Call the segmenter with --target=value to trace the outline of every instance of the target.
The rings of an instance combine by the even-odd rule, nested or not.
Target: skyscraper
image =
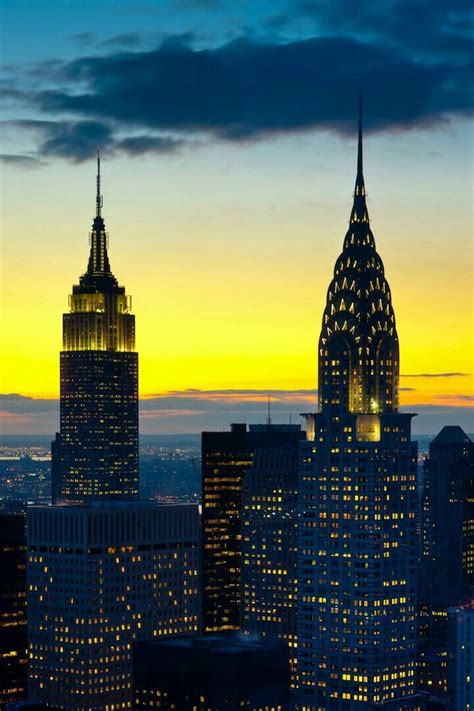
[[[197,506],[191,504],[161,505],[140,501],[113,501],[72,506],[30,507],[28,511],[28,571],[29,691],[31,698],[45,702],[50,706],[74,711],[80,709],[123,709],[132,707],[132,645],[134,641],[197,632],[199,623],[198,546],[199,527]]]
[[[239,629],[240,617],[241,549],[242,479],[252,460],[252,452],[250,447],[246,424],[232,424],[230,432],[202,432],[202,604],[203,608],[202,617],[203,631],[208,633]]]
[[[100,191],[100,160],[98,157],[96,212],[90,237],[90,254],[87,269],[73,289],[69,300],[70,312],[63,315],[63,349],[60,356],[60,431],[52,445],[52,501],[84,502],[95,499],[130,499],[138,496],[138,355],[135,351],[135,320],[131,312],[131,299],[112,273],[107,250],[108,238],[102,213],[102,197]]]
[[[370,227],[363,172],[362,131],[360,119],[355,190],[348,231],[329,286],[319,342],[319,412],[307,414],[307,442],[302,443],[299,488],[299,550],[297,670],[299,691],[316,707],[328,710],[371,708],[395,709],[416,708],[415,692],[417,541],[416,448],[410,437],[412,414],[398,414],[399,348],[391,293]]]
[[[297,555],[297,499],[298,477],[298,445],[304,435],[299,425],[287,425],[287,431],[282,431],[279,444],[272,447],[257,449],[251,466],[245,475],[243,483],[242,522],[241,630],[250,635],[275,639],[280,638],[288,641],[292,653],[296,635]]]
[[[424,483],[421,514],[422,518],[422,543],[420,567],[419,599],[420,625],[420,686],[435,696],[444,696],[447,692],[447,659],[448,609],[462,603],[471,596],[474,586],[474,444],[459,426],[444,426],[430,444],[429,455],[424,467]]]
[[[198,632],[200,611],[198,573],[198,507],[192,504],[164,505],[138,500],[138,446],[137,355],[134,351],[134,319],[123,287],[119,287],[108,263],[105,227],[101,215],[100,174],[98,170],[97,189],[97,212],[93,227],[89,265],[71,297],[71,313],[64,315],[64,342],[61,357],[61,431],[53,446],[53,506],[28,507],[28,566],[29,694],[51,707],[67,709],[126,709],[132,706],[132,644],[136,640]]]
[[[242,605],[242,555],[243,533],[244,481],[257,452],[267,452],[296,444],[302,433],[299,425],[283,425],[269,423],[262,425],[250,425],[248,430],[245,424],[232,424],[230,432],[203,432],[202,437],[202,485],[203,499],[202,522],[202,579],[203,629],[206,633],[240,629]],[[274,501],[268,501],[266,497],[276,497],[278,493],[269,494],[272,486],[270,474],[267,470],[265,483],[261,494],[263,507],[263,496],[273,507]],[[274,539],[268,524],[267,532],[276,548],[269,555],[284,555],[277,551],[277,526]],[[262,587],[268,586],[267,592],[271,596],[270,590],[278,583],[270,575]],[[284,504],[279,509],[277,501],[273,515],[283,517]],[[253,550],[252,555],[246,559],[250,565],[257,565]],[[291,572],[286,576],[292,578]],[[269,599],[265,604],[271,605]],[[284,503],[289,506],[290,500]],[[253,595],[249,588],[248,594]]]
[[[27,674],[27,639],[26,580],[26,537],[25,516],[21,514],[12,514],[0,513],[0,709],[4,708],[5,704],[26,698]]]

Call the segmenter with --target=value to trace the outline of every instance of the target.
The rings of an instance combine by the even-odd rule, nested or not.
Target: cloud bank
[[[290,4],[288,11],[263,22],[259,33],[249,30],[238,38],[219,46],[195,48],[192,33],[167,38],[151,51],[140,50],[140,34],[132,32],[101,42],[106,52],[80,56],[68,62],[46,62],[33,69],[38,79],[34,88],[18,85],[10,89],[9,98],[27,104],[36,115],[48,117],[48,125],[34,127],[34,122],[23,122],[22,129],[36,132],[39,158],[60,157],[76,162],[89,159],[98,143],[113,152],[129,155],[170,152],[201,140],[250,141],[297,131],[328,130],[343,136],[353,133],[356,101],[360,88],[367,97],[366,126],[369,131],[394,131],[423,128],[472,112],[474,96],[472,89],[473,61],[469,4],[463,0],[453,0],[448,7],[426,0],[383,0],[379,3],[356,3],[345,0],[307,0]],[[303,21],[312,28],[312,36],[295,39],[290,29]],[[77,43],[84,48],[93,39],[89,32],[76,35]]]
[[[172,391],[143,398],[140,402],[140,430],[142,434],[169,434],[198,433],[204,430],[224,430],[233,422],[262,423],[267,420],[267,401],[270,396],[272,422],[288,423],[290,419],[294,423],[304,422],[300,416],[301,412],[310,412],[316,410],[317,392],[311,389],[285,390],[226,389],[204,391],[196,388],[182,391]],[[59,425],[59,402],[54,399],[37,399],[16,394],[0,395],[0,417],[1,429],[4,434],[55,434]],[[418,413],[413,422],[414,433],[435,434],[446,424],[460,424],[468,433],[473,429],[472,410],[469,406],[473,398],[460,396],[447,397],[442,404],[415,404],[401,409]],[[459,402],[464,402],[466,406],[459,406]]]

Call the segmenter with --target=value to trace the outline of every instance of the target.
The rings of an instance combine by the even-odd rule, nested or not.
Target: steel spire
[[[100,165],[100,148],[97,151],[97,182],[96,205],[96,217],[101,217],[101,211],[103,204],[103,198],[100,191],[101,186]]]
[[[357,175],[363,177],[363,146],[362,123],[362,94],[360,91],[359,98],[359,115],[358,138],[358,146],[357,169]]]

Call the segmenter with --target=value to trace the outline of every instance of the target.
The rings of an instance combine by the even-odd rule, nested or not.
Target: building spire
[[[96,201],[96,214],[93,222],[92,231],[90,235],[90,252],[88,265],[86,273],[82,279],[87,279],[101,277],[111,277],[115,282],[111,272],[107,249],[107,236],[104,221],[101,212],[103,205],[103,198],[101,194],[100,155],[99,149],[97,152]]]
[[[96,217],[101,217],[101,211],[103,204],[103,198],[100,191],[101,184],[100,165],[100,148],[97,151],[97,182],[96,205]]]
[[[363,172],[363,137],[362,114],[362,95],[360,92],[359,97],[358,137],[357,162],[357,171],[354,194],[354,201],[350,219],[350,224],[359,223],[369,223],[369,219],[366,204],[366,195]]]

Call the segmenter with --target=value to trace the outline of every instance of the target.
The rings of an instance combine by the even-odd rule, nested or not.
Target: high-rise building
[[[21,514],[12,514],[0,513],[0,710],[8,703],[25,699],[27,692],[27,627],[26,594],[26,537],[25,516]]]
[[[421,510],[422,522],[422,537],[419,590],[419,622],[420,626],[419,661],[420,686],[436,697],[444,697],[447,692],[447,647],[448,607],[458,605],[471,596],[474,586],[474,444],[459,426],[445,426],[430,444],[429,455],[424,467],[424,485]]]
[[[288,652],[284,642],[250,639],[233,632],[219,635],[208,635],[198,638],[185,638],[137,643],[134,649],[133,680],[135,708],[155,708],[184,711],[232,711],[243,708],[253,711],[288,711]]]
[[[199,621],[198,546],[199,524],[197,506],[191,504],[159,505],[148,502],[121,501],[72,506],[32,507],[28,509],[28,560],[29,696],[50,706],[75,711],[79,709],[130,709],[132,702],[132,645],[134,641],[197,632]]]
[[[248,431],[246,424],[232,424],[230,432],[202,432],[202,488],[203,496],[202,519],[202,577],[203,629],[207,634],[239,629],[241,621],[241,595],[243,482],[257,450],[265,450],[281,446],[301,436],[300,426],[272,424],[250,425]]]
[[[131,312],[131,300],[111,271],[108,254],[108,238],[102,213],[102,198],[100,192],[100,163],[98,158],[96,212],[90,237],[90,254],[87,269],[73,289],[69,301],[70,312],[63,315],[63,349],[60,356],[60,431],[52,445],[52,501],[84,502],[96,499],[130,499],[138,496],[138,355],[135,351],[135,319]]]
[[[398,413],[399,348],[391,293],[370,227],[363,172],[362,129],[359,121],[357,175],[348,231],[329,286],[319,342],[319,411],[307,415],[307,441],[302,443],[299,488],[299,550],[297,654],[298,691],[318,709],[333,710],[419,708],[415,699],[417,544],[416,445],[411,442],[411,414]]]
[[[298,445],[304,435],[299,426],[289,425],[286,432],[282,432],[279,445],[256,450],[251,466],[245,475],[243,483],[242,523],[241,614],[241,630],[246,634],[273,639],[287,639],[292,653],[296,637],[297,553],[297,521]]]
[[[242,497],[242,479],[252,460],[252,453],[248,439],[246,424],[232,424],[230,432],[202,432],[202,620],[203,630],[208,633],[239,629],[240,623],[241,519]]]
[[[448,695],[450,711],[471,711],[474,707],[474,598],[464,604],[448,609]]]

